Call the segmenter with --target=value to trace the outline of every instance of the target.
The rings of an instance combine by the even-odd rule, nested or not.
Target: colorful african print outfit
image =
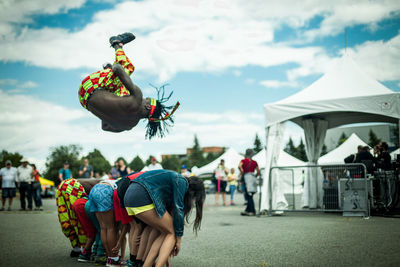
[[[56,193],[56,200],[59,222],[60,222],[62,231],[66,237],[70,240],[72,247],[83,247],[86,242],[86,238],[85,233],[72,208],[73,203],[78,199],[83,198],[87,199],[87,195],[83,187],[77,180],[73,179],[68,179],[61,182],[57,188]]]
[[[122,83],[117,75],[113,72],[111,68],[107,68],[107,69],[95,72],[85,78],[80,85],[78,93],[80,102],[83,107],[87,109],[87,102],[92,93],[97,89],[100,88],[108,90],[112,92],[118,96],[130,95],[130,93],[125,87]],[[129,75],[133,74],[134,68],[131,62],[127,57],[121,47],[115,51],[116,55],[114,64],[119,63],[126,70],[124,71]]]

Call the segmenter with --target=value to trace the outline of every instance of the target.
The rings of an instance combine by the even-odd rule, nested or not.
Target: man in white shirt
[[[163,168],[161,165],[161,164],[158,163],[155,157],[152,157],[151,162],[151,163],[152,164],[148,165],[148,169],[149,171],[154,170],[164,169]]]
[[[2,207],[0,211],[3,211],[5,206],[6,201],[7,197],[9,200],[9,204],[8,211],[11,211],[11,204],[12,206],[13,199],[16,195],[16,191],[15,182],[17,175],[17,170],[14,166],[13,168],[10,160],[6,160],[5,164],[6,166],[7,167],[3,167],[0,171],[0,177],[2,185]]]
[[[22,165],[17,168],[17,177],[16,181],[19,188],[21,205],[21,211],[26,210],[26,205],[25,198],[27,198],[28,202],[28,210],[32,210],[32,193],[31,186],[32,188],[33,177],[32,173],[33,171],[32,167],[28,164],[28,160],[24,158],[24,159],[21,160]]]

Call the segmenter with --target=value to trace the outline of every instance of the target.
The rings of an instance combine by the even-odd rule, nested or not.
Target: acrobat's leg
[[[121,82],[130,93],[132,95],[138,100],[141,101],[143,97],[143,95],[139,87],[134,84],[129,76],[133,73],[134,69],[134,67],[130,60],[127,57],[121,46],[123,44],[118,44],[120,45],[114,45],[116,56],[115,61],[112,67],[113,72],[116,74]]]

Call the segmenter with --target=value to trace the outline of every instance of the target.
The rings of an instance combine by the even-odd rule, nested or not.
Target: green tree
[[[295,157],[297,157],[297,150],[295,146],[291,137],[290,136],[289,140],[284,149],[284,151],[291,155]]]
[[[53,181],[57,184],[59,183],[58,175],[61,168],[63,168],[64,162],[67,161],[69,162],[71,171],[72,171],[73,177],[78,177],[79,168],[81,164],[79,159],[79,155],[82,151],[82,147],[78,145],[75,144],[65,145],[50,148],[50,155],[47,157],[45,167],[46,165],[46,170],[44,174],[44,177]]]
[[[91,153],[90,151],[87,156],[83,158],[88,158],[91,166],[92,164],[95,173],[99,173],[101,176],[103,172],[104,172],[108,173],[111,169],[111,166],[107,159],[104,157],[98,149],[94,149]]]
[[[299,144],[296,149],[297,151],[297,158],[303,161],[307,162],[308,160],[306,153],[305,145],[304,144],[302,139],[301,139]]]
[[[192,147],[192,151],[188,158],[190,162],[190,163],[188,167],[190,168],[194,166],[200,167],[204,165],[205,165],[206,161],[203,155],[203,152],[200,146],[197,136],[195,134],[194,139],[194,146]]]
[[[213,161],[217,158],[219,157],[219,152],[218,154],[212,153],[208,153],[206,157],[205,158],[205,164],[207,164]],[[193,164],[192,168],[194,166]]]
[[[23,156],[17,152],[14,153],[6,151],[7,150],[2,150],[0,153],[0,168],[2,168],[5,166],[5,162],[6,160],[10,160],[12,162],[12,166],[17,167],[22,163],[20,161],[22,160]]]
[[[257,153],[261,151],[262,149],[262,143],[258,135],[259,134],[256,134],[255,139],[253,145],[254,143],[254,147],[253,150]]]
[[[381,142],[381,138],[380,140],[373,131],[374,130],[370,129],[369,134],[369,141],[368,145],[371,147],[373,147],[377,145]]]
[[[225,147],[223,147],[221,152],[217,153],[208,153],[206,157],[204,159],[204,165],[205,165],[213,161],[219,157],[223,154],[224,154],[226,150]],[[188,164],[184,163],[182,163],[186,165]],[[196,166],[194,165],[190,167]]]
[[[181,165],[181,163],[178,157],[174,155],[172,155],[164,158],[164,159],[161,163],[164,169],[175,171],[179,172]]]
[[[323,144],[320,156],[322,156],[326,154],[327,154],[327,146],[324,144]]]
[[[343,131],[341,135],[339,138],[338,142],[337,147],[344,143],[347,139],[348,138]]]
[[[145,165],[142,159],[137,155],[129,164],[128,166],[129,166],[132,171],[139,171],[143,169]]]

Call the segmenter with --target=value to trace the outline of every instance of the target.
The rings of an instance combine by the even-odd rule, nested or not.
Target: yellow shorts
[[[139,207],[126,207],[126,208],[128,215],[132,216],[137,215],[143,212],[154,209],[155,208],[154,203],[151,204]]]

